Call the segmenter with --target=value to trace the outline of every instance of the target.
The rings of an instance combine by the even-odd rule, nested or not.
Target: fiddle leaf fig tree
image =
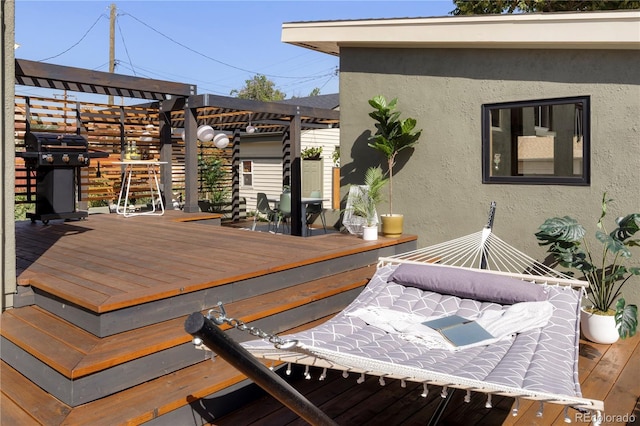
[[[370,142],[368,146],[377,150],[384,156],[387,161],[389,183],[388,188],[389,214],[393,214],[393,169],[397,154],[404,149],[412,147],[417,143],[421,135],[422,130],[414,131],[417,121],[413,118],[400,119],[400,112],[396,110],[397,97],[388,102],[383,96],[378,95],[368,101],[370,105],[374,110],[368,115],[376,121],[375,126],[377,130],[375,134],[369,138]]]
[[[553,256],[559,265],[579,272],[589,284],[587,290],[587,299],[592,306],[590,311],[596,313],[614,315],[619,335],[622,339],[635,335],[637,326],[637,305],[626,305],[624,298],[620,297],[623,286],[633,280],[639,281],[638,277],[633,277],[640,275],[640,267],[627,265],[632,257],[631,248],[640,246],[640,239],[632,238],[640,229],[640,213],[632,213],[615,220],[617,227],[608,234],[603,221],[607,212],[607,204],[613,200],[606,198],[606,192],[602,200],[602,211],[596,226],[595,238],[602,244],[599,257],[585,237],[587,231],[574,219],[568,216],[549,218],[539,227],[539,231],[535,234],[541,246],[548,246],[547,252]]]

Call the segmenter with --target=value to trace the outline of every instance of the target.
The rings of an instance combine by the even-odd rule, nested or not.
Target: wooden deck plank
[[[35,385],[3,361],[0,361],[0,378],[2,397],[2,408],[0,412],[0,425],[28,425],[32,424],[51,425],[59,425],[71,411],[71,407],[61,402]],[[15,406],[21,407],[24,414],[16,413]],[[23,410],[28,406],[28,413]]]
[[[39,426],[40,424],[17,404],[10,400],[3,392],[0,396],[0,424],[10,425],[31,426],[29,425]]]
[[[67,249],[65,255],[72,256],[76,253],[82,253],[81,259],[86,259],[95,263],[131,272],[135,271],[140,277],[148,277],[157,270],[163,270],[163,275],[175,278],[190,274],[191,269],[202,270],[207,270],[212,262],[205,262],[203,258],[196,258],[188,253],[194,246],[193,242],[188,246],[183,247],[175,244],[166,233],[158,231],[158,235],[148,236],[149,228],[146,232],[133,230],[129,232],[113,230],[109,234],[110,239],[104,238],[100,242],[92,241],[84,241],[79,238],[64,244],[56,244],[56,248]],[[168,258],[174,263],[174,267],[170,272],[165,266]],[[203,275],[194,271],[193,276],[197,277]],[[111,228],[103,228],[102,233],[107,232]],[[122,256],[135,252],[135,256]],[[135,241],[128,241],[133,234]],[[183,268],[182,263],[188,264]]]
[[[620,374],[615,380],[613,387],[604,401],[605,405],[605,414],[613,416],[620,416],[619,419],[624,419],[625,414],[628,420],[630,415],[635,413],[636,419],[638,418],[638,400],[640,396],[640,339],[636,338],[636,345],[634,350]]]
[[[8,310],[6,314],[2,318],[12,317],[30,325],[35,329],[53,336],[58,339],[63,340],[65,345],[73,348],[82,353],[87,354],[94,350],[99,343],[101,339],[92,334],[70,324],[64,320],[35,305],[17,309]],[[4,324],[6,330],[11,330],[8,324]],[[21,340],[25,337],[21,335]]]
[[[37,273],[29,278],[29,285],[35,287],[51,294],[55,295],[68,302],[73,303],[91,310],[98,312],[102,304],[108,300],[108,296],[103,293],[92,288],[90,282],[80,285],[73,283],[62,278],[57,275]]]
[[[66,263],[47,257],[42,257],[36,264],[32,264],[29,270],[33,277],[42,274],[48,276],[64,276],[64,280],[77,285],[88,289],[92,292],[98,293],[106,297],[114,294],[118,294],[136,287],[149,288],[130,281],[117,278],[106,274],[101,274],[84,268],[76,268],[71,274],[67,269],[70,267]]]
[[[115,278],[135,283],[139,286],[149,287],[154,285],[157,281],[164,282],[172,282],[182,277],[166,273],[160,276],[153,276],[154,271],[150,270],[143,265],[135,263],[135,259],[121,255],[116,257],[103,256],[102,250],[94,248],[91,254],[84,251],[72,250],[67,249],[63,244],[56,244],[55,251],[49,252],[37,260],[41,263],[43,259],[49,259],[57,261],[67,267],[58,273],[64,273],[68,275],[76,275],[80,272],[85,272],[90,273],[93,278],[98,279],[105,276],[111,278]]]
[[[15,342],[28,341],[29,345],[19,345],[25,351],[48,365],[52,368],[68,377],[71,377],[73,369],[85,354],[75,348],[68,345],[64,341],[42,330],[37,328],[13,315],[7,315],[4,312],[2,324],[3,328],[2,335],[10,341]]]

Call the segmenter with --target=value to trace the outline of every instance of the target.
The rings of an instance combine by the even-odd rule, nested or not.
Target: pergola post
[[[198,200],[198,175],[197,126],[196,109],[190,106],[191,99],[188,98],[185,105],[184,112],[185,155],[185,197],[184,212],[191,213],[199,211]]]
[[[239,180],[240,172],[240,144],[241,140],[240,135],[240,130],[236,129],[233,134],[232,143],[232,158],[231,162],[232,180],[232,222],[238,222],[240,218],[240,184]]]
[[[171,118],[170,116],[171,110],[167,111],[163,110],[164,102],[159,105],[159,147],[160,161],[167,163],[160,166],[161,172],[161,183],[163,190],[163,202],[166,209],[170,210],[174,209],[173,204],[173,190],[172,167],[172,145],[171,122]]]
[[[302,236],[302,220],[301,191],[302,187],[301,182],[302,177],[301,166],[301,118],[298,110],[296,115],[292,116],[289,127],[291,171],[290,179],[291,199],[291,235]]]

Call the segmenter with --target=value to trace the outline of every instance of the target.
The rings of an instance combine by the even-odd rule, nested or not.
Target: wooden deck
[[[40,425],[79,424],[139,424],[150,421],[161,424],[277,425],[305,423],[267,394],[253,401],[245,391],[226,396],[230,389],[246,389],[245,377],[222,360],[206,361],[202,352],[195,350],[183,327],[185,316],[194,311],[205,311],[221,299],[231,315],[273,332],[303,329],[324,321],[354,298],[374,272],[376,257],[402,251],[417,244],[414,237],[366,242],[353,236],[336,233],[305,238],[213,226],[216,218],[169,211],[165,216],[125,218],[111,214],[90,216],[88,220],[43,224],[19,223],[16,228],[20,291],[16,297],[19,307],[2,313],[2,360],[0,364],[1,424]],[[432,388],[427,398],[421,398],[421,386],[402,386],[391,379],[382,387],[374,376],[358,386],[355,376],[345,379],[334,373],[318,382],[319,371],[312,371],[313,380],[304,380],[295,372],[288,380],[339,424],[398,425],[426,424],[440,401],[439,388]],[[580,376],[584,397],[604,400],[608,424],[626,424],[625,415],[639,417],[638,397],[640,393],[640,335],[609,346],[581,341]],[[439,424],[460,425],[482,424],[531,425],[564,424],[562,407],[546,404],[542,418],[537,417],[538,405],[522,400],[517,418],[510,415],[514,399],[494,396],[491,410],[484,407],[487,398],[477,394],[468,404],[462,401],[463,392],[455,392]],[[252,337],[231,329],[234,339],[241,341]],[[573,423],[589,424],[571,409]]]
[[[334,314],[356,297],[373,273],[377,258],[416,248],[415,236],[367,242],[351,235],[332,233],[305,238],[217,226],[218,217],[172,211],[163,216],[143,216],[128,218],[113,214],[93,215],[84,221],[51,221],[48,225],[26,222],[16,223],[18,285],[14,308],[3,312],[2,317],[2,422],[25,424],[23,416],[36,424],[104,424],[137,423],[169,415],[173,419],[193,418],[199,400],[244,386],[245,377],[220,359],[212,373],[201,351],[195,350],[183,326],[186,316],[195,311],[206,311],[221,301],[234,316],[277,334]],[[221,407],[203,415],[203,419],[214,418],[229,407]],[[239,342],[252,336],[229,330]]]

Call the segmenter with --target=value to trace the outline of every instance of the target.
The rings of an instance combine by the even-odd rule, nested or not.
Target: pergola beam
[[[159,100],[164,100],[175,96],[184,97],[196,94],[196,86],[187,84],[144,78],[58,65],[20,59],[15,59],[15,66],[16,84],[54,89],[128,97],[140,99]]]

